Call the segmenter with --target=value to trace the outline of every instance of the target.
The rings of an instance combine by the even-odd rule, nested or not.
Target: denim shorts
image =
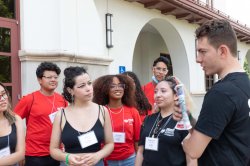
[[[131,155],[131,156],[126,159],[122,160],[107,160],[108,166],[134,166],[135,164],[135,160],[136,156],[135,153]]]

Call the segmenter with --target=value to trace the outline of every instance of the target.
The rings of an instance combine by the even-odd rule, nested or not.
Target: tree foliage
[[[249,77],[250,79],[250,71],[248,62],[246,58],[245,57],[244,66],[243,65],[244,69],[245,70]]]

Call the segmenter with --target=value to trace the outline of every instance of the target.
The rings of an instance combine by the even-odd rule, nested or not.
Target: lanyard
[[[112,114],[118,114],[122,112],[123,114],[122,122],[123,128],[122,132],[123,131],[124,133],[124,110],[123,105],[120,111],[116,113],[116,112],[111,111],[111,109],[107,106],[109,105],[106,105],[108,109],[109,113],[110,111],[110,117],[112,126],[112,130],[114,133],[114,127]]]
[[[159,123],[160,119],[159,121],[160,114],[161,113],[159,113],[156,120],[155,120],[154,124],[151,129],[149,134],[149,138],[151,134],[153,129],[154,129],[154,131],[152,137],[155,137],[153,136],[157,133],[154,133],[157,131],[155,131],[157,126],[155,126]],[[164,129],[165,129],[165,128],[172,118],[172,114],[165,123],[160,130]],[[160,133],[160,131],[159,131],[157,135],[157,139],[159,137]]]
[[[47,96],[44,96],[51,105],[52,103],[52,107],[51,112],[50,114],[57,111],[53,111],[57,109],[55,109],[55,92],[53,95],[53,101],[51,102],[48,98]]]

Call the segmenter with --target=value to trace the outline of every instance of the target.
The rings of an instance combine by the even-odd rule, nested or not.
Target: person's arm
[[[16,126],[17,142],[15,152],[11,154],[10,155],[0,159],[0,166],[13,165],[24,159],[25,151],[25,146],[24,129],[22,119],[17,115],[15,115],[16,120],[15,124]]]
[[[189,156],[193,159],[198,159],[202,154],[211,140],[212,140],[212,138],[206,135],[205,135],[198,131],[194,129],[191,135],[189,134],[183,141],[183,148],[186,154]]]
[[[198,166],[197,159],[193,159],[189,156],[186,154],[186,165],[189,166]]]
[[[143,154],[144,148],[141,144],[138,148],[137,154],[136,155],[135,166],[142,166],[143,160]]]
[[[63,122],[63,121],[61,122],[62,111],[59,111],[56,116],[54,121],[53,126],[51,138],[50,143],[50,153],[51,157],[55,159],[55,160],[62,161],[66,162],[66,157],[68,161],[68,164],[77,165],[83,164],[83,161],[81,160],[81,156],[75,154],[71,154],[65,153],[60,149],[61,139],[61,123],[63,124],[65,124],[65,120],[64,123]]]

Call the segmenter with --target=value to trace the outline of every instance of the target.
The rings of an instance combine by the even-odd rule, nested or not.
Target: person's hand
[[[88,166],[92,166],[96,165],[99,161],[100,160],[99,156],[95,153],[87,153],[82,156],[81,157],[82,161],[83,159],[84,165],[85,166],[85,165]]]
[[[85,163],[84,162],[81,157],[81,156],[74,154],[70,154],[68,157],[69,166],[81,166]]]
[[[177,101],[175,101],[174,109],[173,118],[174,120],[179,121],[182,119],[182,113],[181,109],[179,105],[179,102]]]

